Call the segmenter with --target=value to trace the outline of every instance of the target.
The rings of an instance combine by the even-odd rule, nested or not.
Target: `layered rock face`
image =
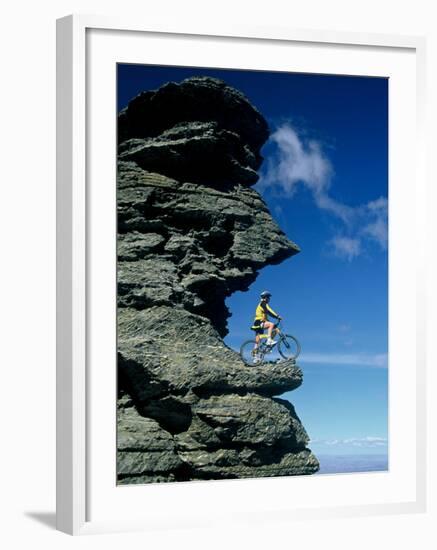
[[[260,149],[269,134],[265,120],[241,93],[218,80],[204,77],[185,80],[179,84],[169,83],[157,90],[144,92],[132,100],[119,116],[118,188],[117,193],[118,217],[118,482],[123,484],[181,480],[311,474],[318,470],[318,461],[307,448],[308,437],[290,402],[275,397],[302,384],[302,371],[294,363],[284,362],[250,368],[243,364],[238,354],[224,344],[229,313],[224,300],[237,290],[247,290],[263,266],[283,261],[299,251],[275,223],[260,195],[251,186],[258,180],[257,171],[262,161]]]

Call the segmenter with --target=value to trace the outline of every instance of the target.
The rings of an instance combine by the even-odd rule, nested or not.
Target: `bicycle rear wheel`
[[[288,335],[283,335],[278,344],[278,351],[283,358],[289,360],[295,360],[298,356],[300,354],[301,348],[300,344],[294,336],[286,334]]]
[[[255,354],[256,340],[248,340],[241,345],[240,351],[240,355],[244,363],[248,366],[253,366],[262,365],[264,358],[264,353],[258,349]]]

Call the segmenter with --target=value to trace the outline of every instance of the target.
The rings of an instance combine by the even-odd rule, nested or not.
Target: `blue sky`
[[[265,159],[257,188],[267,203],[273,216],[288,236],[300,246],[302,252],[279,265],[264,268],[248,292],[235,294],[226,301],[232,313],[226,344],[236,348],[252,334],[249,329],[260,291],[267,289],[273,293],[271,304],[284,318],[285,327],[302,342],[302,355],[299,363],[304,372],[304,383],[299,389],[283,396],[293,403],[312,440],[311,447],[318,454],[387,453],[388,409],[387,331],[388,315],[387,292],[388,263],[387,259],[388,127],[388,80],[379,78],[127,65],[119,65],[118,108],[123,108],[133,96],[145,89],[154,89],[171,80],[176,82],[193,75],[213,75],[242,91],[267,119],[273,135],[261,151]]]

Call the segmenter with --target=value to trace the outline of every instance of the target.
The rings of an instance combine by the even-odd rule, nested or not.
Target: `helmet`
[[[260,296],[262,297],[260,298],[267,298],[271,297],[271,293],[267,291],[263,291]]]

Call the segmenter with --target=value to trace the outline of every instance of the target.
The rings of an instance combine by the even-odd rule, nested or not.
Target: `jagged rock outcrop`
[[[298,387],[302,382],[302,371],[293,362],[284,362],[250,368],[244,366],[237,353],[224,344],[229,313],[224,300],[237,290],[247,290],[263,266],[281,262],[299,251],[274,222],[262,198],[251,186],[258,180],[257,171],[262,161],[260,149],[268,136],[268,127],[262,116],[241,93],[216,79],[199,77],[164,85],[159,90],[140,93],[119,116],[118,192],[118,363],[119,381],[118,442],[118,483],[140,483],[180,480],[310,474],[318,470],[318,461],[307,447],[308,437],[290,402],[273,397]]]

